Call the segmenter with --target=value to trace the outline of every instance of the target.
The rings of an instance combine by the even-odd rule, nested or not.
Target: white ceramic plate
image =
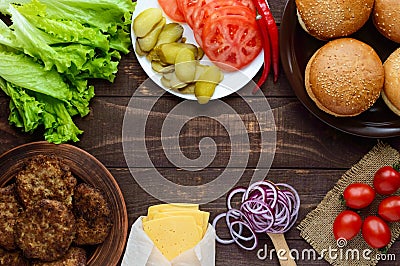
[[[261,51],[259,55],[254,59],[252,63],[239,71],[233,72],[224,72],[224,79],[216,88],[211,100],[221,98],[229,95],[237,91],[247,84],[257,73],[263,64],[263,51]],[[177,96],[190,100],[196,100],[195,96],[191,94],[182,94],[176,91],[168,89],[162,85],[160,79],[161,75],[154,71],[151,67],[150,61],[146,57],[136,56],[141,66],[149,77],[158,85],[165,90]],[[134,13],[133,11],[132,22],[136,16],[143,11],[148,8],[156,7],[161,9],[157,0],[137,0],[137,4]],[[196,42],[191,29],[185,22],[181,24],[184,28],[183,36],[187,38],[187,43],[192,43],[198,46],[197,42]],[[133,47],[135,47],[135,41],[136,37],[131,30],[131,38],[133,43]],[[204,64],[210,64],[208,59],[205,55],[201,62]],[[167,20],[167,23],[172,21],[164,14]]]

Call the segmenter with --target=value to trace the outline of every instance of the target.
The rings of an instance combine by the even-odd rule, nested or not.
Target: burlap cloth
[[[374,174],[381,166],[394,164],[400,160],[400,153],[388,145],[379,141],[363,158],[350,169],[343,174],[332,190],[330,190],[318,206],[305,217],[297,227],[300,231],[300,235],[319,253],[319,259],[323,258],[333,265],[376,265],[379,259],[385,256],[381,251],[369,247],[362,238],[361,232],[354,238],[346,242],[337,242],[334,238],[332,231],[332,227],[335,217],[346,208],[341,202],[340,197],[347,185],[356,182],[363,182],[372,185],[373,178]],[[383,197],[378,195],[372,205],[360,213],[362,218],[369,214],[377,215],[377,206]],[[389,248],[400,235],[400,222],[389,224],[392,234],[392,239],[389,245]],[[390,248],[386,254],[386,259],[390,257]],[[395,256],[399,254],[391,254]]]

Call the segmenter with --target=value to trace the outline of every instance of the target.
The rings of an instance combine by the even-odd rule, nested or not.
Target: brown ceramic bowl
[[[318,118],[327,124],[335,128],[348,133],[363,137],[378,138],[400,136],[400,117],[394,114],[385,104],[381,98],[369,109],[358,116],[346,118],[340,117],[335,117],[320,110],[307,94],[304,84],[304,75],[306,66],[308,61],[315,52],[327,42],[318,40],[304,31],[298,21],[296,14],[296,7],[295,0],[289,0],[285,8],[280,27],[280,50],[283,69],[289,82],[297,97],[308,110]],[[349,36],[369,44],[377,53],[380,56],[382,63],[399,45],[382,36],[376,29],[371,19],[359,31]]]
[[[128,226],[128,221],[126,205],[121,191],[117,183],[111,174],[104,165],[93,156],[81,149],[72,145],[66,144],[57,145],[42,141],[25,144],[12,149],[0,155],[0,187],[4,186],[9,183],[13,182],[13,177],[21,168],[23,161],[39,154],[54,155],[64,159],[79,182],[85,182],[99,188],[109,200],[113,218],[113,225],[110,233],[103,243],[87,249],[88,253],[88,265],[117,265],[124,250],[127,236]]]

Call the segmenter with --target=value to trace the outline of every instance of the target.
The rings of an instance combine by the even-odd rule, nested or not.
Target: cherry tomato
[[[366,207],[371,204],[375,197],[375,192],[373,188],[367,184],[361,183],[354,183],[347,186],[343,193],[343,197],[347,206],[350,208],[357,209],[361,209]]]
[[[373,248],[382,248],[388,245],[391,239],[391,232],[389,227],[384,220],[376,216],[368,216],[364,221],[363,225],[362,226],[362,235],[364,239],[369,246]]]
[[[250,18],[244,16],[234,15],[218,17],[212,20],[208,19],[204,26],[202,37],[203,49],[208,58],[211,60],[222,69],[228,71],[235,71],[244,67],[254,60],[260,52],[262,48],[262,38],[257,24],[254,17]]]
[[[378,213],[380,217],[389,222],[395,222],[400,221],[400,196],[391,196],[381,201],[381,202],[378,207]]]
[[[336,240],[340,238],[345,238],[343,239],[349,240],[355,237],[359,232],[361,228],[362,224],[362,220],[360,216],[355,212],[350,210],[343,210],[335,219],[333,225],[333,233]]]
[[[388,195],[393,193],[397,191],[400,187],[400,174],[397,170],[390,166],[385,166],[383,167],[382,167],[375,173],[373,183],[376,192],[382,195]]]
[[[177,22],[185,22],[185,18],[181,11],[179,9],[177,4],[177,0],[158,0],[158,2],[160,6],[168,17]]]

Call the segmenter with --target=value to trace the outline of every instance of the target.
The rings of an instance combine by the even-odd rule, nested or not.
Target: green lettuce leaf
[[[43,123],[45,130],[44,136],[46,140],[52,143],[58,144],[67,142],[71,140],[75,142],[79,141],[78,135],[82,134],[84,132],[78,128],[73,121],[66,107],[64,102],[58,100],[48,96],[44,95],[37,94],[35,98],[44,105],[43,118]]]
[[[12,11],[9,7],[11,3],[21,5],[17,7],[18,11],[27,16],[33,15],[56,21],[71,21],[85,25],[101,30],[103,34],[110,35],[113,40],[114,48],[124,53],[129,53],[128,48],[130,44],[130,40],[129,36],[132,13],[137,3],[130,0],[103,0],[99,1],[85,0],[60,0],[56,1],[52,0],[14,0],[0,0],[0,12],[4,14],[12,15]]]
[[[87,58],[92,54],[93,56],[93,48],[83,45],[77,46],[76,44],[73,50],[68,46],[62,46],[54,47],[50,46],[47,37],[44,32],[43,32],[31,23],[20,13],[14,7],[10,6],[9,10],[12,17],[11,18],[13,23],[12,26],[15,36],[19,43],[19,46],[23,48],[24,53],[42,60],[47,70],[50,70],[54,65],[59,73],[63,73],[73,64],[78,68],[82,67]]]
[[[5,81],[5,80],[0,78],[0,86],[3,91],[11,98],[10,105],[10,114],[9,119],[10,123],[18,127],[22,127],[25,132],[33,132],[41,123],[41,115],[43,111],[43,104],[39,102],[33,97],[31,96],[23,89]]]
[[[129,25],[131,22],[131,17],[134,7],[132,0],[103,0],[99,1],[87,0],[40,0],[40,2],[46,5],[46,13],[49,18],[56,19],[65,19],[77,21],[83,24],[87,24],[92,27],[101,29],[103,32],[114,33],[119,25]]]
[[[41,17],[36,15],[26,15],[25,16],[29,22],[39,29],[52,37],[48,42],[51,45],[61,45],[67,43],[77,43],[92,47],[98,48],[104,51],[108,51],[110,47],[108,36],[104,35],[100,31],[93,28],[87,27],[75,21],[67,20],[61,20],[49,19],[45,17]]]
[[[12,48],[17,50],[21,50],[23,49],[19,47],[18,43],[15,38],[13,31],[1,20],[0,21],[0,44],[2,44],[10,48]]]
[[[10,109],[9,122],[27,132],[31,132],[40,127],[44,128],[44,138],[50,142],[59,143],[79,140],[78,136],[83,133],[74,123],[72,117],[78,115],[82,117],[88,114],[90,110],[89,105],[95,94],[93,86],[89,85],[88,80],[92,78],[99,78],[113,82],[118,70],[118,65],[121,58],[121,53],[128,54],[131,46],[130,33],[131,16],[136,4],[130,0],[0,0],[0,12],[10,16],[12,24],[9,26],[0,20],[0,80],[0,87],[10,98]]]
[[[72,98],[72,93],[68,86],[64,81],[61,75],[56,70],[46,70],[43,66],[33,59],[23,54],[17,53],[13,53],[6,51],[0,45],[0,77],[7,81],[17,86],[48,95],[61,100],[67,101]]]
[[[129,52],[129,48],[132,44],[130,37],[130,35],[129,30],[124,29],[120,28],[122,29],[117,29],[117,33],[111,36],[110,37],[110,46],[111,48],[119,51],[125,54],[128,54]]]

